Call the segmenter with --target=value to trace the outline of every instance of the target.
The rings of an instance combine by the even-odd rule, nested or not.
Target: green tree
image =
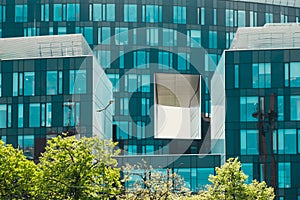
[[[9,143],[5,146],[3,141],[0,140],[0,199],[30,199],[34,198],[36,188],[34,183],[34,179],[36,172],[36,166],[33,161],[27,160],[22,151],[14,148]]]
[[[39,174],[37,177],[38,194],[38,198],[45,199],[107,199],[119,193],[121,185],[120,180],[120,170],[116,167],[117,161],[111,157],[117,155],[118,151],[113,150],[116,144],[110,141],[97,139],[98,138],[85,138],[77,139],[74,137],[69,137],[63,138],[59,136],[48,141],[48,144],[45,151],[42,155],[38,167],[40,169]]]
[[[241,200],[245,199],[249,200],[256,199],[263,200],[267,200],[274,199],[275,195],[274,194],[274,190],[272,187],[268,187],[265,182],[260,183],[254,180],[250,184],[246,184],[247,175],[245,175],[241,169],[241,164],[238,160],[238,158],[231,158],[221,167],[216,169],[216,176],[210,175],[209,180],[212,184],[207,186],[207,191],[203,191],[199,193],[198,199],[207,199],[212,200],[216,199],[237,200]]]
[[[171,169],[162,169],[156,170],[149,166],[144,162],[143,164],[139,163],[139,164],[133,166],[128,164],[124,167],[123,171],[124,175],[124,179],[128,187],[124,195],[119,196],[119,199],[136,200],[169,200],[178,199],[183,196],[190,196],[189,188],[185,187],[185,183],[183,179],[179,175],[175,173],[171,173]]]

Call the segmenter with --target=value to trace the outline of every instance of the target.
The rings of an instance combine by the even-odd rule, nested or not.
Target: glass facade
[[[153,73],[167,73],[175,70],[180,73],[191,74],[202,72],[203,83],[207,80],[207,85],[203,84],[202,110],[206,117],[211,115],[210,91],[211,87],[209,82],[224,49],[229,49],[238,27],[253,27],[262,26],[266,23],[291,22],[299,22],[300,9],[296,7],[268,4],[260,2],[212,0],[160,2],[152,0],[146,2],[132,1],[125,2],[119,1],[106,1],[92,0],[87,2],[67,1],[37,1],[34,6],[26,1],[0,1],[0,37],[23,37],[45,35],[57,35],[82,33],[92,48],[96,49],[95,54],[114,86],[115,110],[114,120],[115,134],[121,149],[128,145],[128,152],[135,154],[146,154],[154,149],[157,154],[176,154],[179,144],[172,144],[168,141],[153,139],[153,125],[151,125],[154,92],[151,84],[145,86],[145,82],[153,82]],[[254,130],[258,119],[252,116],[262,104],[269,105],[269,96],[264,93],[256,93],[251,91],[266,88],[276,93],[276,104],[278,111],[278,121],[284,123],[289,120],[296,123],[299,118],[297,105],[299,95],[296,91],[300,84],[298,80],[300,76],[297,67],[299,60],[295,59],[285,59],[274,63],[265,59],[268,55],[257,54],[235,56],[238,63],[233,62],[230,68],[234,74],[232,80],[226,84],[227,89],[238,89],[240,94],[235,94],[233,104],[238,106],[231,110],[236,114],[228,118],[239,130],[232,130],[238,137],[234,141],[242,142],[240,130]],[[12,76],[6,76],[5,71],[1,71],[2,75],[1,85],[12,85],[10,89],[1,87],[1,97],[25,98],[45,96],[45,98],[53,98],[57,95],[87,95],[89,86],[81,83],[74,86],[70,80],[83,80],[85,76],[89,77],[88,72],[82,72],[78,69],[50,68],[42,73],[29,67],[25,70],[13,70]],[[11,127],[28,127],[29,102],[20,100],[16,103],[6,103],[12,104]],[[49,123],[53,126],[59,127],[58,123],[53,117],[48,123],[47,112],[50,116],[62,116],[59,120],[63,123],[64,114],[62,104],[57,110],[57,105],[53,101],[51,106],[45,101],[40,103],[40,127]],[[203,142],[195,139],[188,148],[179,153],[189,154],[200,151]],[[279,74],[272,68],[279,65],[286,70]],[[282,86],[288,89],[287,93],[279,92],[275,89]],[[192,63],[199,59],[200,70],[196,70]],[[14,122],[14,110],[21,114],[18,118],[18,122]],[[202,46],[208,54],[200,57]],[[70,66],[74,64],[66,61],[69,65],[60,63],[55,66]],[[5,127],[9,125],[9,115],[5,115],[6,120]],[[239,144],[235,149],[239,153],[243,151]],[[253,57],[258,58],[252,61],[242,62]],[[242,122],[241,127],[233,123]],[[69,102],[67,96],[62,102]],[[182,40],[181,35],[189,36]],[[10,110],[7,104],[6,111]],[[74,112],[74,125],[76,120]],[[10,81],[5,77],[11,77]],[[283,124],[281,129],[285,129]]]

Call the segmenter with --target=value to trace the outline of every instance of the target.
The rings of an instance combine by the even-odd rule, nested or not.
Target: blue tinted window
[[[31,103],[33,104],[29,104],[29,127],[40,127],[40,104],[38,103]]]
[[[157,46],[158,44],[158,29],[156,28],[147,28],[147,32],[146,30],[147,35],[146,44],[152,46]]]
[[[137,5],[133,4],[124,4],[124,22],[137,22]]]
[[[290,119],[293,120],[300,120],[300,96],[291,96],[290,99]]]
[[[52,103],[47,103],[46,106],[46,127],[51,127],[52,117]]]
[[[110,39],[111,35],[110,31],[110,27],[100,27],[102,28],[98,28],[98,44],[110,44]]]
[[[57,71],[47,71],[46,80],[47,78],[46,83],[46,94],[49,95],[56,95],[57,93]]]
[[[253,88],[270,88],[271,86],[271,64],[269,63],[260,63],[256,64],[252,64],[252,74]]]
[[[187,45],[191,47],[201,47],[201,31],[199,30],[188,30]]]
[[[279,143],[274,145],[278,150],[278,154],[296,154],[297,150],[296,145],[297,145],[296,134],[296,130],[294,129],[278,129],[277,134],[278,138],[275,139],[275,141]],[[274,140],[274,137],[273,139]],[[277,148],[276,146],[277,145]]]
[[[226,9],[225,14],[226,12],[226,16],[225,20],[226,18],[226,24],[225,22],[226,26],[230,26],[233,27],[234,25],[234,11],[232,10]]]
[[[189,70],[190,68],[190,54],[186,53],[178,53],[177,59],[178,57],[177,64],[178,64],[177,67],[178,70]]]
[[[289,73],[290,77],[290,86],[293,87],[300,87],[300,62],[291,62],[290,65],[290,69]],[[287,76],[286,79],[288,78]]]
[[[126,28],[116,27],[115,30],[115,44],[118,45],[127,45],[128,43],[128,28]]]
[[[166,70],[174,68],[173,67],[173,54],[170,52],[158,52],[158,65],[159,63],[158,68],[161,69],[166,69]]]
[[[24,112],[23,104],[18,104],[18,128],[24,127],[23,126],[23,122]]]
[[[251,11],[250,12],[250,27],[256,27],[257,25],[257,12]]]
[[[257,118],[253,117],[253,115],[252,114],[257,112],[259,107],[258,106],[258,97],[240,97],[240,121],[257,121]]]
[[[63,19],[63,8],[62,4],[54,4],[53,7],[54,10],[53,15],[53,20],[56,21],[62,21]]]
[[[174,6],[173,9],[173,23],[184,24],[186,23],[186,7],[182,6]]]
[[[277,99],[277,103],[278,113],[277,120],[279,121],[283,121],[284,119],[284,96],[278,96]]]
[[[238,27],[245,27],[246,25],[246,15],[245,11],[241,10],[239,10],[238,13]]]
[[[6,123],[7,125],[7,108],[6,104],[0,104],[0,128],[7,128]]]
[[[69,73],[69,93],[72,94],[85,94],[86,92],[86,70],[70,70]]]
[[[110,51],[98,50],[96,52],[96,56],[101,67],[104,68],[109,68],[111,63],[111,61],[109,60],[111,60],[110,56],[111,58],[111,53]]]
[[[12,106],[11,105],[7,105],[7,127],[11,127],[12,125]]]
[[[242,170],[248,177],[246,181],[246,183],[250,184],[252,182],[253,178],[253,163],[242,163],[241,168]]]
[[[93,21],[115,21],[115,4],[93,4]]]
[[[149,67],[148,63],[149,65],[149,56],[150,56],[149,52],[143,51],[136,51],[138,52],[133,52],[133,57],[134,61],[133,59],[134,68],[147,68]]]
[[[217,40],[218,42],[217,32],[215,31],[209,31],[209,48],[217,48]]]
[[[15,5],[15,22],[27,22],[27,5]]]
[[[27,158],[32,160],[34,157],[34,135],[18,135],[18,147],[23,150],[24,154]]]
[[[163,45],[166,46],[176,46],[177,44],[177,32],[175,30],[171,29],[163,29]]]
[[[49,4],[41,4],[41,21],[49,21]]]
[[[273,23],[273,13],[265,13],[265,23]]]
[[[235,76],[234,81],[234,87],[237,88],[239,87],[239,65],[234,65],[234,78]]]
[[[290,188],[291,186],[291,164],[287,162],[279,162],[278,165],[278,187],[281,188]]]
[[[256,130],[241,130],[240,133],[240,149],[241,155],[258,155],[259,151],[259,145],[258,131]]]
[[[80,15],[80,4],[67,4],[67,21],[79,21]]]
[[[2,5],[0,5],[0,22],[5,22],[6,20],[6,6]]]
[[[35,73],[33,72],[24,72],[24,96],[34,96],[35,94]]]
[[[210,181],[208,179],[209,175],[214,175],[214,169],[212,168],[197,168],[197,191],[204,189],[207,184],[210,184]]]
[[[58,35],[62,35],[67,33],[67,31],[66,27],[58,27]]]
[[[162,7],[157,5],[143,5],[142,8],[142,21],[145,22],[161,22],[162,20]]]

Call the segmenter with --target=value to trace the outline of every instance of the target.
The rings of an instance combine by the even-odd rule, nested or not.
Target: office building
[[[112,97],[112,86],[104,71],[100,67],[91,50],[82,35],[76,35],[54,36],[45,36],[25,38],[12,38],[0,39],[0,112],[0,134],[3,141],[23,150],[26,156],[37,161],[40,154],[44,149],[47,139],[61,134],[91,137],[92,135],[99,135],[102,137],[110,137],[112,130],[111,124],[112,120],[111,107],[100,113],[95,112],[98,110],[105,107]]]
[[[59,0],[41,0],[37,1],[29,0],[0,0],[0,37],[23,37],[43,35],[58,35],[82,33],[114,86],[114,114],[113,118],[114,128],[113,139],[119,142],[119,147],[123,150],[119,160],[121,164],[127,161],[135,162],[143,157],[153,166],[169,167],[184,177],[192,190],[196,191],[207,183],[208,174],[212,173],[215,166],[219,166],[224,161],[228,146],[224,142],[226,138],[224,134],[218,134],[223,127],[211,124],[212,116],[219,120],[226,120],[221,116],[213,116],[211,97],[212,93],[219,91],[222,95],[222,84],[215,89],[210,82],[224,50],[230,47],[236,31],[240,27],[260,27],[268,23],[276,23],[299,22],[300,12],[300,6],[297,0],[265,1],[251,0],[179,0],[175,1],[155,0],[144,1],[130,0],[125,2],[113,0],[92,0],[88,1],[80,0],[63,1]],[[192,104],[187,104],[176,91],[181,89],[169,88],[172,78],[168,84],[159,78],[166,74],[177,74],[173,78],[183,80],[179,88],[188,83],[190,89],[185,95],[189,95],[193,91],[198,98],[190,96]],[[173,129],[157,129],[174,122],[168,120],[158,124],[163,118],[165,111],[171,109],[176,119],[182,119],[180,124],[184,124],[190,118],[189,134],[180,131],[184,126],[173,127],[179,133],[175,135]],[[162,162],[157,158],[163,158],[167,163]],[[198,126],[198,132],[192,131]],[[157,79],[160,84],[155,85]],[[193,75],[192,79],[186,78]],[[169,135],[168,130],[173,130]],[[165,87],[160,87],[162,83]],[[198,123],[193,123],[198,119]]]

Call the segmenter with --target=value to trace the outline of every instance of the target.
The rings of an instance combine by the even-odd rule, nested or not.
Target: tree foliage
[[[258,181],[254,180],[249,184],[244,183],[249,176],[245,175],[241,169],[241,164],[238,160],[238,158],[231,158],[221,167],[216,169],[216,176],[211,175],[208,180],[213,184],[208,186],[207,191],[202,191],[199,195],[199,199],[207,199],[212,200],[216,199],[237,200],[241,200],[245,199],[249,200],[256,199],[263,200],[267,200],[274,199],[275,195],[274,194],[274,190],[272,187],[268,187],[265,182],[259,183]]]
[[[14,148],[9,144],[5,146],[3,141],[0,140],[0,199],[30,199],[34,196],[36,188],[34,184],[34,179],[36,172],[36,166],[33,161],[27,160],[25,156],[23,155],[22,151]]]
[[[124,175],[124,179],[128,187],[126,190],[124,195],[119,196],[119,199],[136,200],[169,200],[178,199],[183,196],[190,196],[189,188],[185,187],[185,183],[183,179],[179,175],[175,173],[170,173],[171,169],[165,169],[155,170],[144,162],[143,164],[139,163],[139,164],[133,166],[128,164],[124,167],[123,171]]]
[[[38,198],[45,199],[106,199],[119,193],[119,189],[121,185],[119,180],[120,176],[120,172],[118,168],[115,168],[117,161],[110,156],[117,155],[118,152],[112,150],[116,145],[110,141],[103,141],[99,139],[91,138],[82,138],[78,140],[74,137],[68,137],[64,138],[60,137],[56,137],[49,141],[45,151],[40,159],[38,166],[40,170],[37,179],[37,185],[39,189],[37,194]]]

